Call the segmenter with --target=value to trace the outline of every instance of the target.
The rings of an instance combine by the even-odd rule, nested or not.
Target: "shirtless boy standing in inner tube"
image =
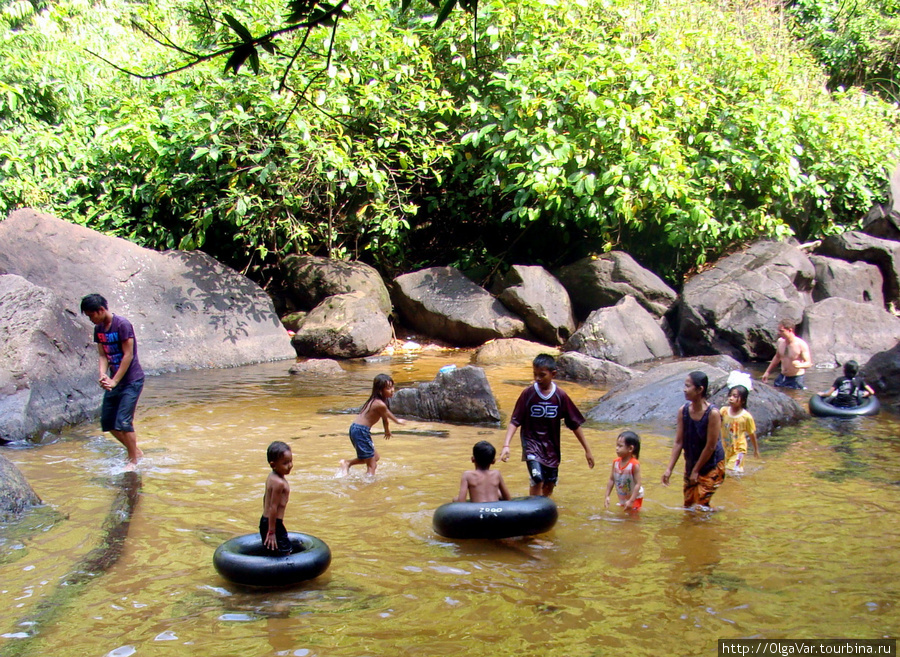
[[[290,446],[281,441],[273,441],[267,449],[267,459],[272,469],[266,480],[263,515],[260,520],[259,531],[265,547],[274,554],[278,556],[285,556],[291,553],[291,545],[288,533],[283,523],[286,506],[289,500],[290,487],[286,477],[292,470],[292,452]]]

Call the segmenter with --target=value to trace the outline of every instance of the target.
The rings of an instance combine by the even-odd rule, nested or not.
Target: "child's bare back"
[[[467,495],[471,502],[494,502],[500,500],[509,500],[510,496],[500,472],[495,470],[472,470],[463,473],[459,495],[455,501],[465,502]]]
[[[391,420],[399,424],[405,423],[393,415],[385,402],[376,398],[370,403],[362,408],[354,421],[355,424],[370,427],[374,426],[380,420],[384,422],[386,437],[390,437],[387,421]]]
[[[476,469],[464,472],[461,480],[459,493],[454,501],[465,502],[468,496],[472,502],[494,502],[500,500],[509,500],[510,496],[500,472],[490,470],[491,465],[495,462],[496,450],[488,441],[479,441],[473,448],[472,462],[476,465]]]

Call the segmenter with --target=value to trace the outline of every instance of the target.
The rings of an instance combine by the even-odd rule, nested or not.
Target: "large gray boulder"
[[[17,467],[4,456],[0,454],[0,522],[8,522],[19,518],[29,506],[40,505],[41,501]]]
[[[405,323],[423,334],[463,346],[478,345],[493,339],[523,336],[525,329],[524,321],[512,313],[500,302],[453,267],[436,267],[421,270],[396,277],[392,289],[392,298]]]
[[[832,235],[825,238],[816,250],[817,254],[829,256],[852,262],[862,261],[876,266],[880,269],[884,282],[884,297],[886,302],[900,302],[900,242],[871,236],[857,231],[850,231],[839,235]]]
[[[631,296],[622,299],[614,306],[593,311],[582,325],[563,347],[563,351],[576,351],[592,357],[610,361],[626,366],[653,359],[673,356],[672,348],[665,333],[659,325],[659,321]]]
[[[264,291],[248,279],[199,252],[155,252],[31,210],[19,210],[0,223],[0,274],[4,280],[0,309],[0,321],[8,335],[0,362],[0,428],[6,440],[21,440],[97,414],[102,391],[96,383],[97,350],[92,341],[93,326],[79,311],[82,296],[98,292],[108,299],[112,311],[128,318],[135,326],[140,360],[147,374],[182,369],[231,366],[294,357],[289,338]]]
[[[596,358],[574,351],[562,353],[557,360],[559,378],[596,386],[612,386],[629,380],[640,373],[637,371],[610,361]]]
[[[883,284],[884,280],[878,267],[864,262],[850,263],[839,259],[814,254],[810,259],[815,267],[816,281],[812,296],[813,300],[817,302],[829,298],[843,298],[858,303],[869,303],[884,308]]]
[[[806,309],[800,331],[809,345],[812,359],[816,365],[841,366],[850,359],[863,363],[877,353],[890,349],[900,341],[900,318],[873,304],[858,303],[842,298],[831,298],[814,304]]]
[[[420,384],[414,388],[404,388],[397,391],[391,401],[391,410],[395,415],[411,416],[427,420],[464,424],[499,424],[500,416],[498,407],[483,369],[471,365],[438,372],[432,382]]]
[[[809,257],[799,248],[786,242],[760,241],[745,250],[721,259],[710,268],[689,280],[684,287],[680,303],[677,342],[685,355],[724,353],[742,361],[753,360],[770,360],[774,355],[778,321],[785,316],[799,322],[805,308],[812,303],[812,290],[815,279],[815,269]]]
[[[18,210],[0,223],[0,273],[16,274],[41,287],[49,288],[65,305],[66,312],[76,319],[90,337],[93,325],[80,314],[80,300],[85,294],[100,293],[110,302],[110,310],[128,318],[135,327],[141,363],[147,373],[209,367],[227,367],[294,357],[289,337],[279,321],[270,298],[258,285],[203,253],[177,251],[157,252],[30,210]]]
[[[19,441],[59,428],[62,424],[73,424],[91,417],[98,411],[102,391],[97,382],[97,350],[89,333],[60,299],[47,288],[39,287],[17,275],[0,275],[0,443]]]
[[[387,316],[382,312],[376,300],[359,292],[328,297],[308,313],[297,329],[291,340],[298,356],[308,357],[349,358],[369,356],[380,352],[390,343],[392,332]]]
[[[531,364],[535,357],[541,354],[549,354],[555,357],[558,355],[558,349],[548,347],[547,345],[518,338],[508,338],[489,341],[477,349],[472,359],[472,363],[479,366],[506,365],[517,365],[525,367]]]
[[[634,297],[644,308],[657,317],[661,317],[673,307],[677,298],[677,293],[655,274],[640,265],[628,253],[613,251],[600,256],[584,258],[559,270],[557,276],[568,291],[577,314],[583,318],[595,310],[613,305],[626,296]]]
[[[647,425],[656,428],[664,427],[674,435],[678,411],[684,404],[684,382],[690,372],[696,370],[703,371],[709,379],[710,402],[719,409],[724,405],[727,394],[725,387],[729,372],[701,361],[683,360],[656,367],[610,390],[586,415],[590,419],[619,426]],[[770,434],[777,427],[795,423],[808,416],[804,409],[788,396],[765,384],[754,380],[748,409],[754,417],[758,435]]]
[[[537,338],[553,346],[561,345],[572,335],[576,326],[569,295],[563,285],[551,274],[541,267],[516,265],[503,277],[501,284],[502,290],[498,298],[506,307],[524,319],[526,325]]]
[[[874,355],[866,362],[861,371],[867,383],[881,396],[896,401],[900,395],[900,343],[889,349]]]
[[[310,255],[288,255],[280,265],[284,276],[284,295],[300,310],[311,310],[328,297],[341,294],[360,292],[372,298],[377,304],[383,314],[390,315],[392,309],[389,292],[379,272],[371,266],[361,262],[336,260]]]

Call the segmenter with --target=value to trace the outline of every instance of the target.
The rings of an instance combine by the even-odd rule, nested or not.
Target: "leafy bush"
[[[879,93],[889,100],[900,101],[900,3],[896,0],[869,0],[851,3],[835,0],[793,0],[787,4],[788,13],[794,22],[793,30],[828,71],[828,88],[859,86]]]
[[[223,61],[204,62],[171,77],[143,80],[123,75],[84,50],[142,72],[168,69],[170,53],[131,29],[129,16],[160,27],[159,38],[197,50],[235,37],[227,23],[210,23],[201,3],[64,0],[39,14],[0,24],[0,52],[6,69],[0,91],[0,213],[28,204],[154,248],[199,248],[267,283],[280,256],[296,251],[364,259],[392,272],[430,263],[495,267],[515,261],[560,264],[588,253],[621,247],[671,279],[734,245],[764,235],[814,237],[855,224],[882,192],[896,157],[897,108],[857,92],[828,93],[818,73],[767,11],[727,10],[683,0],[607,0],[482,2],[477,26],[457,14],[435,31],[432,20],[371,0],[341,19],[338,31],[320,30],[303,46],[286,36],[273,57],[259,58],[259,75],[222,76]],[[229,12],[253,31],[283,11],[276,0],[233,0]],[[297,53],[295,64],[283,80],[284,63]],[[282,85],[303,95],[277,91]]]
[[[522,236],[533,223],[541,226],[522,242],[532,250],[514,257],[552,263],[618,247],[628,251],[676,281],[684,271],[731,246],[766,235],[811,238],[857,223],[875,200],[881,199],[889,170],[896,160],[897,109],[859,93],[826,93],[812,64],[790,46],[790,40],[768,13],[761,11],[723,11],[703,3],[675,1],[638,5],[629,2],[492,4],[488,24],[514,25],[510,32],[498,31],[495,49],[509,52],[482,84],[476,71],[463,80],[470,92],[461,107],[468,124],[448,187],[469,188],[496,213],[491,221],[506,223],[508,235]],[[504,250],[495,242],[484,249],[491,254]],[[468,194],[456,203],[467,205]]]

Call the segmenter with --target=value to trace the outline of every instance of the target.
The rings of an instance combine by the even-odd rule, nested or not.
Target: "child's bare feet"
[[[347,460],[341,459],[340,462],[341,472],[342,476],[349,476],[349,471],[350,465]]]

